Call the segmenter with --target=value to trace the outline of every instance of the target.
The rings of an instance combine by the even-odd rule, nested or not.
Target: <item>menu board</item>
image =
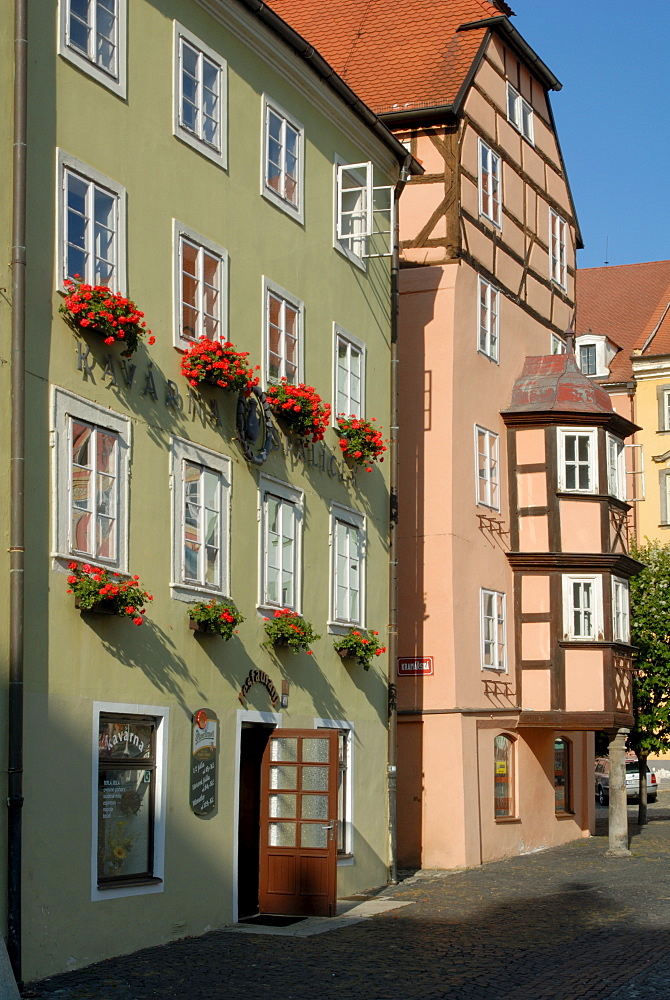
[[[217,752],[218,746],[218,717],[209,709],[200,709],[193,714],[192,721],[190,792],[190,804],[194,814],[202,816],[211,813],[216,807]]]

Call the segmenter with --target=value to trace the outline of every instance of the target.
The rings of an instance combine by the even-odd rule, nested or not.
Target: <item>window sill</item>
[[[482,357],[494,364],[499,366],[499,359],[494,357],[490,355],[484,351],[478,348],[477,353]]]
[[[264,186],[262,192],[262,197],[271,204],[302,226],[304,226],[304,211],[302,205],[294,205],[284,199],[270,188]]]
[[[277,606],[271,606],[257,605],[257,613],[259,617],[268,618],[274,616],[275,612],[287,609],[295,614],[301,615],[302,613],[298,608],[287,605]]]
[[[346,866],[352,866],[354,863],[354,854],[343,854],[337,856],[337,866],[345,867]]]
[[[358,629],[362,631],[367,631],[366,627],[362,624],[358,622],[345,623],[341,622],[331,622],[330,620],[327,624],[327,633],[329,634],[342,636],[348,634],[353,629]]]
[[[107,890],[116,890],[128,888],[162,885],[163,879],[156,877],[139,877],[100,883],[96,883],[98,891],[103,892]]]
[[[200,601],[206,599],[220,600],[228,596],[222,591],[207,589],[198,586],[181,583],[170,582],[171,595],[173,599],[189,603]]]
[[[517,824],[521,823],[521,819],[515,815],[511,817],[495,817],[495,824]]]
[[[574,812],[568,811],[555,812],[555,817],[557,820],[574,819],[575,817]]]
[[[175,138],[201,155],[222,169],[227,170],[226,154],[223,150],[218,150],[187,130],[178,125],[172,132]]]

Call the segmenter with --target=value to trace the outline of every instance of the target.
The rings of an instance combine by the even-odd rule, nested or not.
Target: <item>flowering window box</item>
[[[182,356],[181,373],[191,386],[196,387],[202,382],[219,387],[231,392],[250,394],[253,387],[259,384],[259,378],[255,374],[260,366],[251,367],[247,361],[250,352],[237,351],[233,343],[229,341],[222,342],[213,341],[203,336]]]
[[[66,297],[59,309],[70,326],[78,332],[94,332],[102,336],[108,346],[118,341],[126,347],[121,356],[129,357],[135,352],[143,336],[148,336],[147,344],[152,345],[155,341],[144,320],[144,315],[131,300],[105,286],[97,285],[93,286],[77,280],[66,279],[64,283],[66,291]]]
[[[138,577],[125,578],[119,573],[85,563],[71,562],[69,566],[70,573],[67,578],[69,586],[68,593],[74,594],[76,608],[82,612],[109,614],[130,618],[137,626],[144,624],[145,603],[153,601],[153,596],[143,590]]]
[[[353,416],[347,416],[340,414],[337,419],[336,433],[340,436],[339,445],[345,459],[352,464],[365,466],[367,472],[372,472],[371,463],[375,461],[384,462],[383,454],[386,450],[382,437],[381,429],[375,426],[375,418],[369,421]]]
[[[312,656],[312,651],[309,647],[311,643],[319,639],[320,635],[315,632],[313,626],[300,615],[289,609],[282,609],[274,612],[273,618],[265,620],[264,627],[268,638],[262,645],[269,646],[289,646],[295,654],[302,650]]]
[[[303,384],[293,385],[282,379],[281,383],[269,386],[266,393],[267,401],[274,415],[286,424],[289,429],[305,443],[316,443],[322,440],[329,424],[331,409],[329,405],[324,403],[313,387]]]
[[[237,632],[237,626],[245,620],[233,602],[229,600],[218,601],[212,598],[212,600],[199,602],[189,608],[189,627],[194,633],[219,635],[227,641]]]

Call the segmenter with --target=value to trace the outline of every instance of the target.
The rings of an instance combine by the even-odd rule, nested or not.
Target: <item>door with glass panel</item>
[[[261,835],[259,909],[263,913],[330,916],[335,915],[337,842],[338,732],[326,730],[277,730],[271,735],[263,757],[261,783]]]

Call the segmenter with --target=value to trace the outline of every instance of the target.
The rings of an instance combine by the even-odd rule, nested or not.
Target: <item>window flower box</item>
[[[331,409],[329,404],[325,404],[314,388],[305,384],[293,385],[282,379],[281,383],[269,386],[266,392],[267,402],[275,416],[284,422],[303,443],[316,443],[322,440],[329,424]]]
[[[308,655],[313,655],[309,645],[319,639],[320,635],[316,634],[312,625],[297,613],[288,609],[276,610],[272,619],[266,618],[264,626],[268,639],[262,644],[267,647],[274,646],[288,646],[296,653],[303,649]]]
[[[75,595],[75,607],[82,612],[110,614],[131,618],[134,624],[142,625],[145,612],[145,604],[153,600],[153,596],[142,589],[138,576],[123,578],[120,573],[87,564],[72,562],[69,566],[70,573],[66,579],[70,587],[67,592]]]
[[[250,352],[236,351],[234,344],[229,341],[220,342],[210,340],[203,335],[182,357],[181,372],[192,387],[196,387],[202,382],[217,386],[231,392],[250,394],[253,387],[259,384],[259,377],[254,374],[260,366],[251,367],[247,361]]]
[[[335,650],[342,659],[355,659],[365,670],[369,669],[373,658],[381,655],[386,652],[386,648],[380,644],[378,637],[379,633],[373,630],[352,629],[345,635],[336,639],[334,643]]]
[[[237,632],[237,626],[245,620],[232,601],[218,601],[213,599],[209,601],[205,601],[197,603],[189,608],[189,628],[196,633],[218,635],[227,641]]]
[[[336,433],[340,436],[339,445],[344,457],[353,464],[361,465],[366,467],[366,471],[371,472],[371,463],[375,461],[383,462],[383,454],[387,449],[383,442],[381,430],[375,426],[375,417],[370,422],[352,415],[348,417],[341,413],[337,419]]]
[[[70,326],[78,332],[88,331],[97,333],[103,337],[106,344],[123,343],[126,349],[121,352],[123,357],[130,357],[136,350],[142,338],[148,336],[147,344],[152,345],[155,341],[144,320],[144,315],[131,300],[105,286],[87,284],[77,280],[66,279],[64,283],[66,291],[66,297],[59,309]]]

